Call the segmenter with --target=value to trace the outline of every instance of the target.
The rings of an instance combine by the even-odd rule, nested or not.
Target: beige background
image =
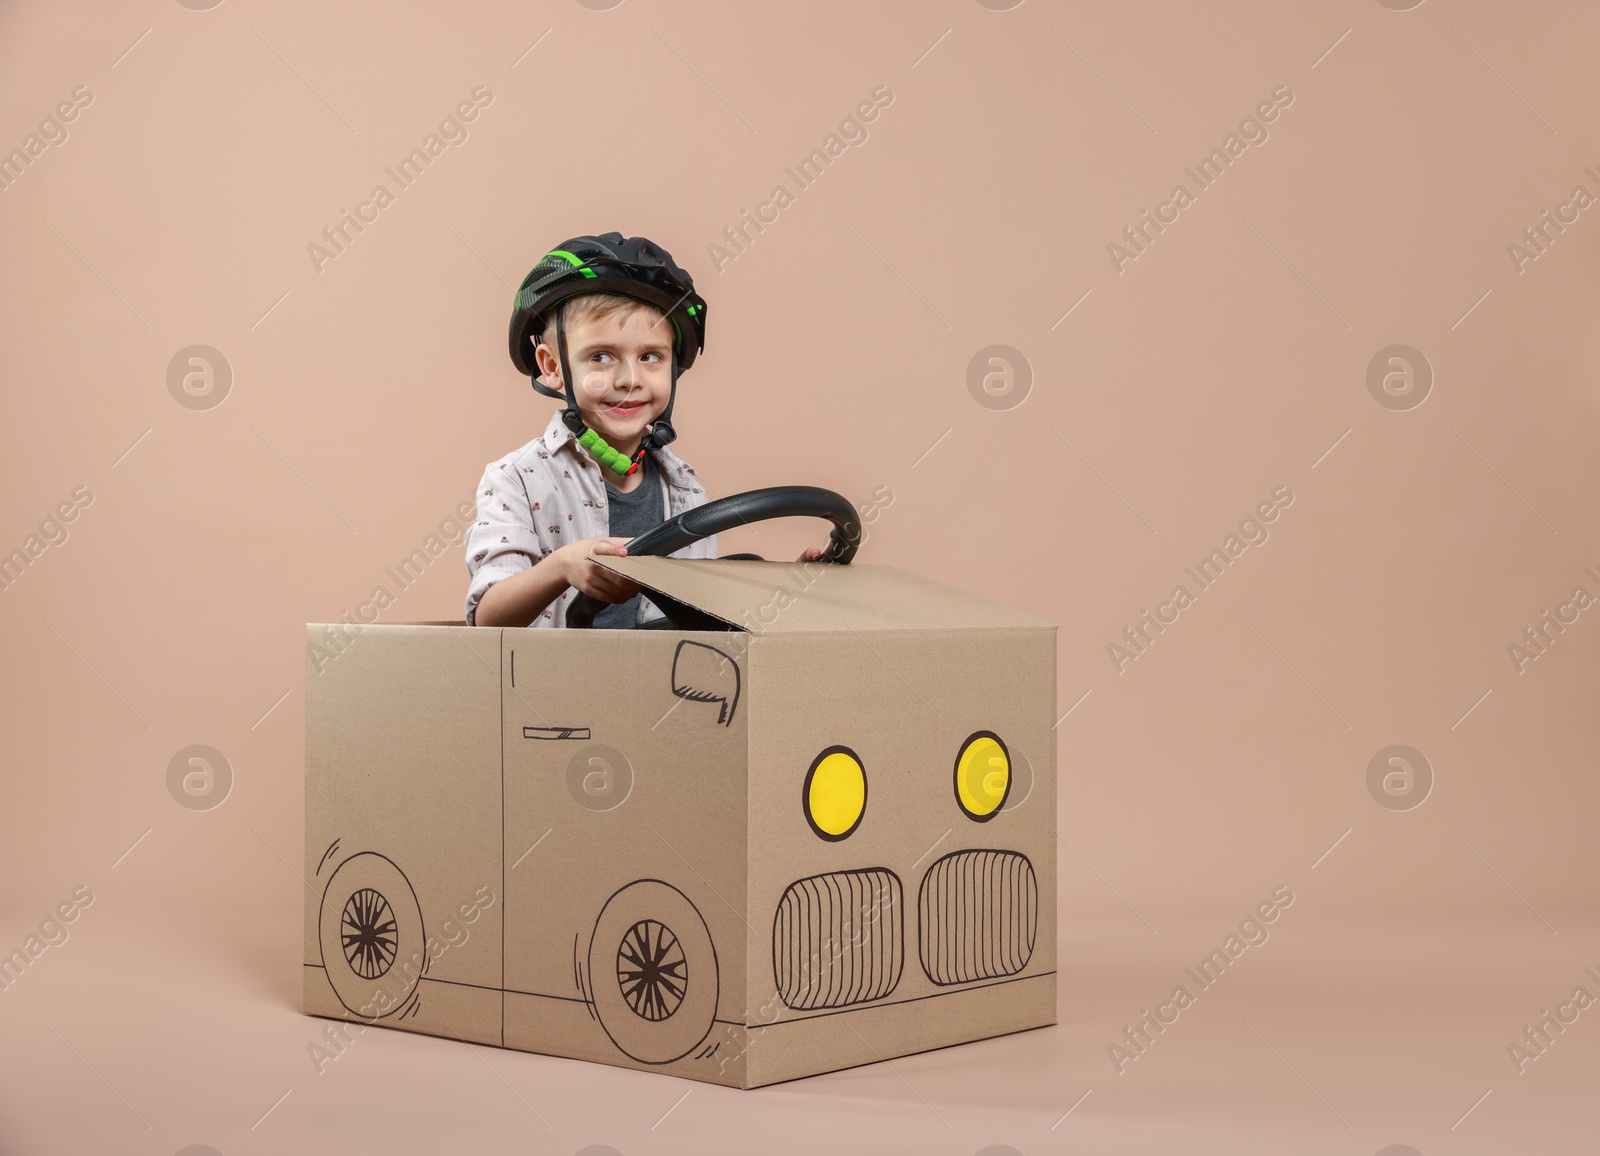
[[[0,550],[12,551],[79,485],[94,501],[0,598],[6,681],[0,951],[13,950],[79,886],[96,898],[0,999],[0,1151],[305,1152],[314,1138],[353,1151],[680,1152],[756,1134],[769,1152],[1378,1152],[1567,1152],[1595,1132],[1600,1010],[1588,1011],[1519,1075],[1505,1048],[1600,968],[1594,716],[1600,609],[1590,609],[1519,675],[1506,647],[1600,568],[1594,462],[1598,208],[1590,208],[1520,273],[1506,247],[1600,169],[1593,52],[1600,12],[1583,2],[1267,3],[811,5],[501,3],[423,13],[417,6],[224,3],[209,12],[151,0],[132,4],[8,4],[0,13],[0,148],[11,150],[81,84],[94,101],[0,197],[5,412]],[[467,574],[456,549],[403,592],[385,573],[470,494],[483,466],[541,431],[551,411],[507,363],[510,288],[560,238],[612,229],[650,235],[690,268],[711,305],[708,347],[679,394],[680,449],[717,495],[790,482],[891,494],[861,558],[894,563],[1059,622],[1062,1023],[1056,1028],[743,1095],[632,1073],[373,1030],[319,1076],[305,1051],[325,1025],[298,1015],[303,625],[353,611],[380,584],[396,597],[385,621],[460,617]],[[1297,897],[1261,944],[1119,1076],[1106,1047],[1280,884]],[[1120,675],[1106,648],[1279,485],[1296,497],[1257,546]],[[305,249],[480,84],[494,94],[470,130],[319,274]],[[1270,131],[1120,274],[1106,249],[1280,85],[1295,94]],[[854,146],[720,274],[706,249],[881,84],[895,99]],[[1391,743],[1421,750],[1436,779],[1423,805],[1392,811],[1367,792],[1367,762]],[[223,805],[191,811],[167,791],[168,760],[198,742],[222,751],[235,778]],[[1423,405],[1394,411],[1367,392],[1367,364],[1392,343],[1420,350],[1436,380]],[[166,385],[174,354],[198,343],[222,352],[235,380],[215,409],[181,407]],[[1032,391],[1013,409],[987,408],[966,387],[969,361],[997,343],[1031,367]],[[784,559],[822,538],[820,526],[773,523],[722,543]]]

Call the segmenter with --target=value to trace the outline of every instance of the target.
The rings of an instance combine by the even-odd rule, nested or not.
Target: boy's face
[[[576,403],[586,423],[619,452],[632,453],[645,430],[664,410],[670,395],[672,323],[645,309],[635,309],[602,318],[584,318],[565,328],[570,368],[577,382]],[[545,384],[563,390],[558,353],[553,346],[540,344],[535,353]]]

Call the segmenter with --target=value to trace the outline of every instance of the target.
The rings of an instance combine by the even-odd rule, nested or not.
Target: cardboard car
[[[894,566],[631,556],[595,560],[634,581],[672,617],[661,630],[477,628],[459,624],[307,625],[305,1007],[306,1013],[748,1088],[1055,1023],[1055,626]]]

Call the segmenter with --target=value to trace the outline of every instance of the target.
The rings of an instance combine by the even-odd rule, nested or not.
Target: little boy
[[[678,376],[703,348],[705,306],[688,274],[650,240],[609,234],[571,239],[545,256],[519,287],[511,323],[510,350],[513,362],[539,392],[566,403],[539,437],[488,466],[477,489],[478,516],[465,541],[470,583],[464,614],[468,625],[564,627],[567,608],[580,590],[610,604],[595,617],[594,627],[633,627],[665,617],[631,582],[592,562],[591,555],[626,555],[626,541],[708,500],[691,466],[665,447],[677,437],[670,420]],[[715,535],[673,552],[679,558],[717,558]],[[815,560],[823,552],[813,547],[800,560]]]

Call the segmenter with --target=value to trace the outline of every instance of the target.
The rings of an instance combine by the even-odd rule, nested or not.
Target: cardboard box
[[[710,614],[723,630],[548,630],[417,624],[307,626],[305,1012],[748,1088],[1055,1023],[1055,626],[889,565],[827,565],[641,557],[605,559],[610,569]]]

